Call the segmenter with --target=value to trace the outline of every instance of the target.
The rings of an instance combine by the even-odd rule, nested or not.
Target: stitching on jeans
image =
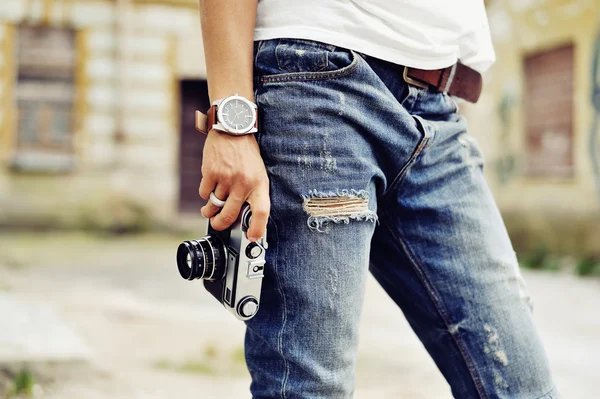
[[[255,53],[254,62],[254,66],[257,70],[258,68],[258,58],[262,48],[264,44],[264,41],[260,41],[257,46],[256,55]]]
[[[415,162],[418,157],[423,151],[429,141],[429,137],[423,137],[416,148],[411,156],[394,179],[387,190],[383,193],[381,199],[384,200],[388,195],[395,187],[399,186],[406,176],[409,169]]]
[[[350,50],[353,56],[351,64],[338,70],[327,72],[302,72],[273,75],[268,75],[260,77],[260,82],[263,84],[296,81],[311,81],[333,79],[342,77],[347,75],[354,71],[358,65],[360,57],[354,51]]]
[[[446,325],[447,330],[452,324],[444,307],[440,298],[433,288],[433,286],[425,274],[416,258],[409,248],[402,236],[398,236],[394,230],[390,228],[387,222],[388,218],[383,215],[386,211],[382,211],[382,220],[391,235],[397,242],[403,250],[409,259],[414,270],[421,281],[435,306],[440,316]],[[457,334],[450,334],[458,348],[460,353],[470,373],[474,384],[481,398],[490,398],[485,390],[480,377],[462,339]]]
[[[421,126],[421,129],[417,128],[420,132],[422,130],[423,137],[420,141],[417,147],[409,159],[401,169],[400,171],[392,181],[392,182],[382,195],[380,200],[385,200],[390,192],[400,185],[406,176],[411,166],[415,163],[417,159],[424,151],[428,147],[430,143],[433,138],[433,134],[428,135],[426,129],[425,122],[419,117],[411,115],[411,117],[415,120],[417,124]]]
[[[259,96],[262,94],[261,87],[257,85],[256,89],[254,91],[254,98],[255,102],[259,108],[258,109],[258,132],[254,133],[256,140],[260,150],[263,137],[263,125],[261,111],[262,113],[262,107],[260,104]],[[261,91],[260,95],[259,91]]]
[[[559,396],[555,386],[553,389],[541,396],[535,399],[559,399]]]
[[[278,247],[277,243],[279,238],[276,219],[272,213],[271,215],[272,224],[275,231],[275,252],[274,256],[275,262],[275,276],[278,290],[282,299],[283,314],[281,327],[278,334],[278,350],[280,353],[284,363],[284,372],[281,387],[281,398],[286,399],[285,389],[289,375],[289,364],[283,352],[283,333],[287,320],[287,309],[285,296],[278,273]]]

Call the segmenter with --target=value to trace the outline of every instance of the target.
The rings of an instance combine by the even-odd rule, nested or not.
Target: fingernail
[[[254,242],[258,240],[258,238],[250,236],[249,238],[248,236],[248,240],[251,242]]]

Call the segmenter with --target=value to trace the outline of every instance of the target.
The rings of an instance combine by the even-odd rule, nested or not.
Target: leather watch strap
[[[480,96],[482,89],[482,77],[480,73],[465,65],[459,62],[449,67],[435,70],[423,70],[414,68],[406,67],[405,72],[405,80],[409,83],[416,84],[409,80],[414,80],[418,83],[423,83],[434,88],[438,91],[447,93],[473,103],[477,102]]]
[[[207,134],[210,130],[215,123],[216,125],[216,105],[212,105],[209,109],[206,115],[201,112],[197,110],[195,113],[195,123],[196,129],[202,133]]]

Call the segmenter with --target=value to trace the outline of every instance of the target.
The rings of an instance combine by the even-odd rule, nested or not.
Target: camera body
[[[177,261],[180,274],[186,280],[203,279],[205,289],[213,295],[219,302],[239,319],[245,321],[251,319],[258,311],[260,304],[260,296],[265,265],[265,260],[267,245],[266,234],[259,240],[255,242],[250,242],[247,237],[247,230],[250,223],[251,213],[249,205],[245,203],[237,220],[227,229],[223,231],[214,230],[208,221],[206,235],[198,240],[183,241],[177,251]]]

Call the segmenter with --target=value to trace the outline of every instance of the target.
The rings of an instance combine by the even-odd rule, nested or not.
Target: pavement
[[[174,252],[181,238],[169,236],[141,236],[112,239],[65,233],[59,234],[0,234],[0,314],[2,318],[0,336],[0,364],[34,370],[38,384],[38,397],[63,399],[248,398],[249,376],[244,365],[242,351],[244,327],[205,292],[200,282],[186,282],[179,277],[174,262]],[[535,302],[535,318],[547,349],[557,385],[566,399],[595,398],[600,383],[600,279],[583,279],[565,273],[525,272],[524,276]],[[399,311],[373,279],[369,279],[361,330],[355,399],[375,398],[440,399],[451,398],[448,386]]]

